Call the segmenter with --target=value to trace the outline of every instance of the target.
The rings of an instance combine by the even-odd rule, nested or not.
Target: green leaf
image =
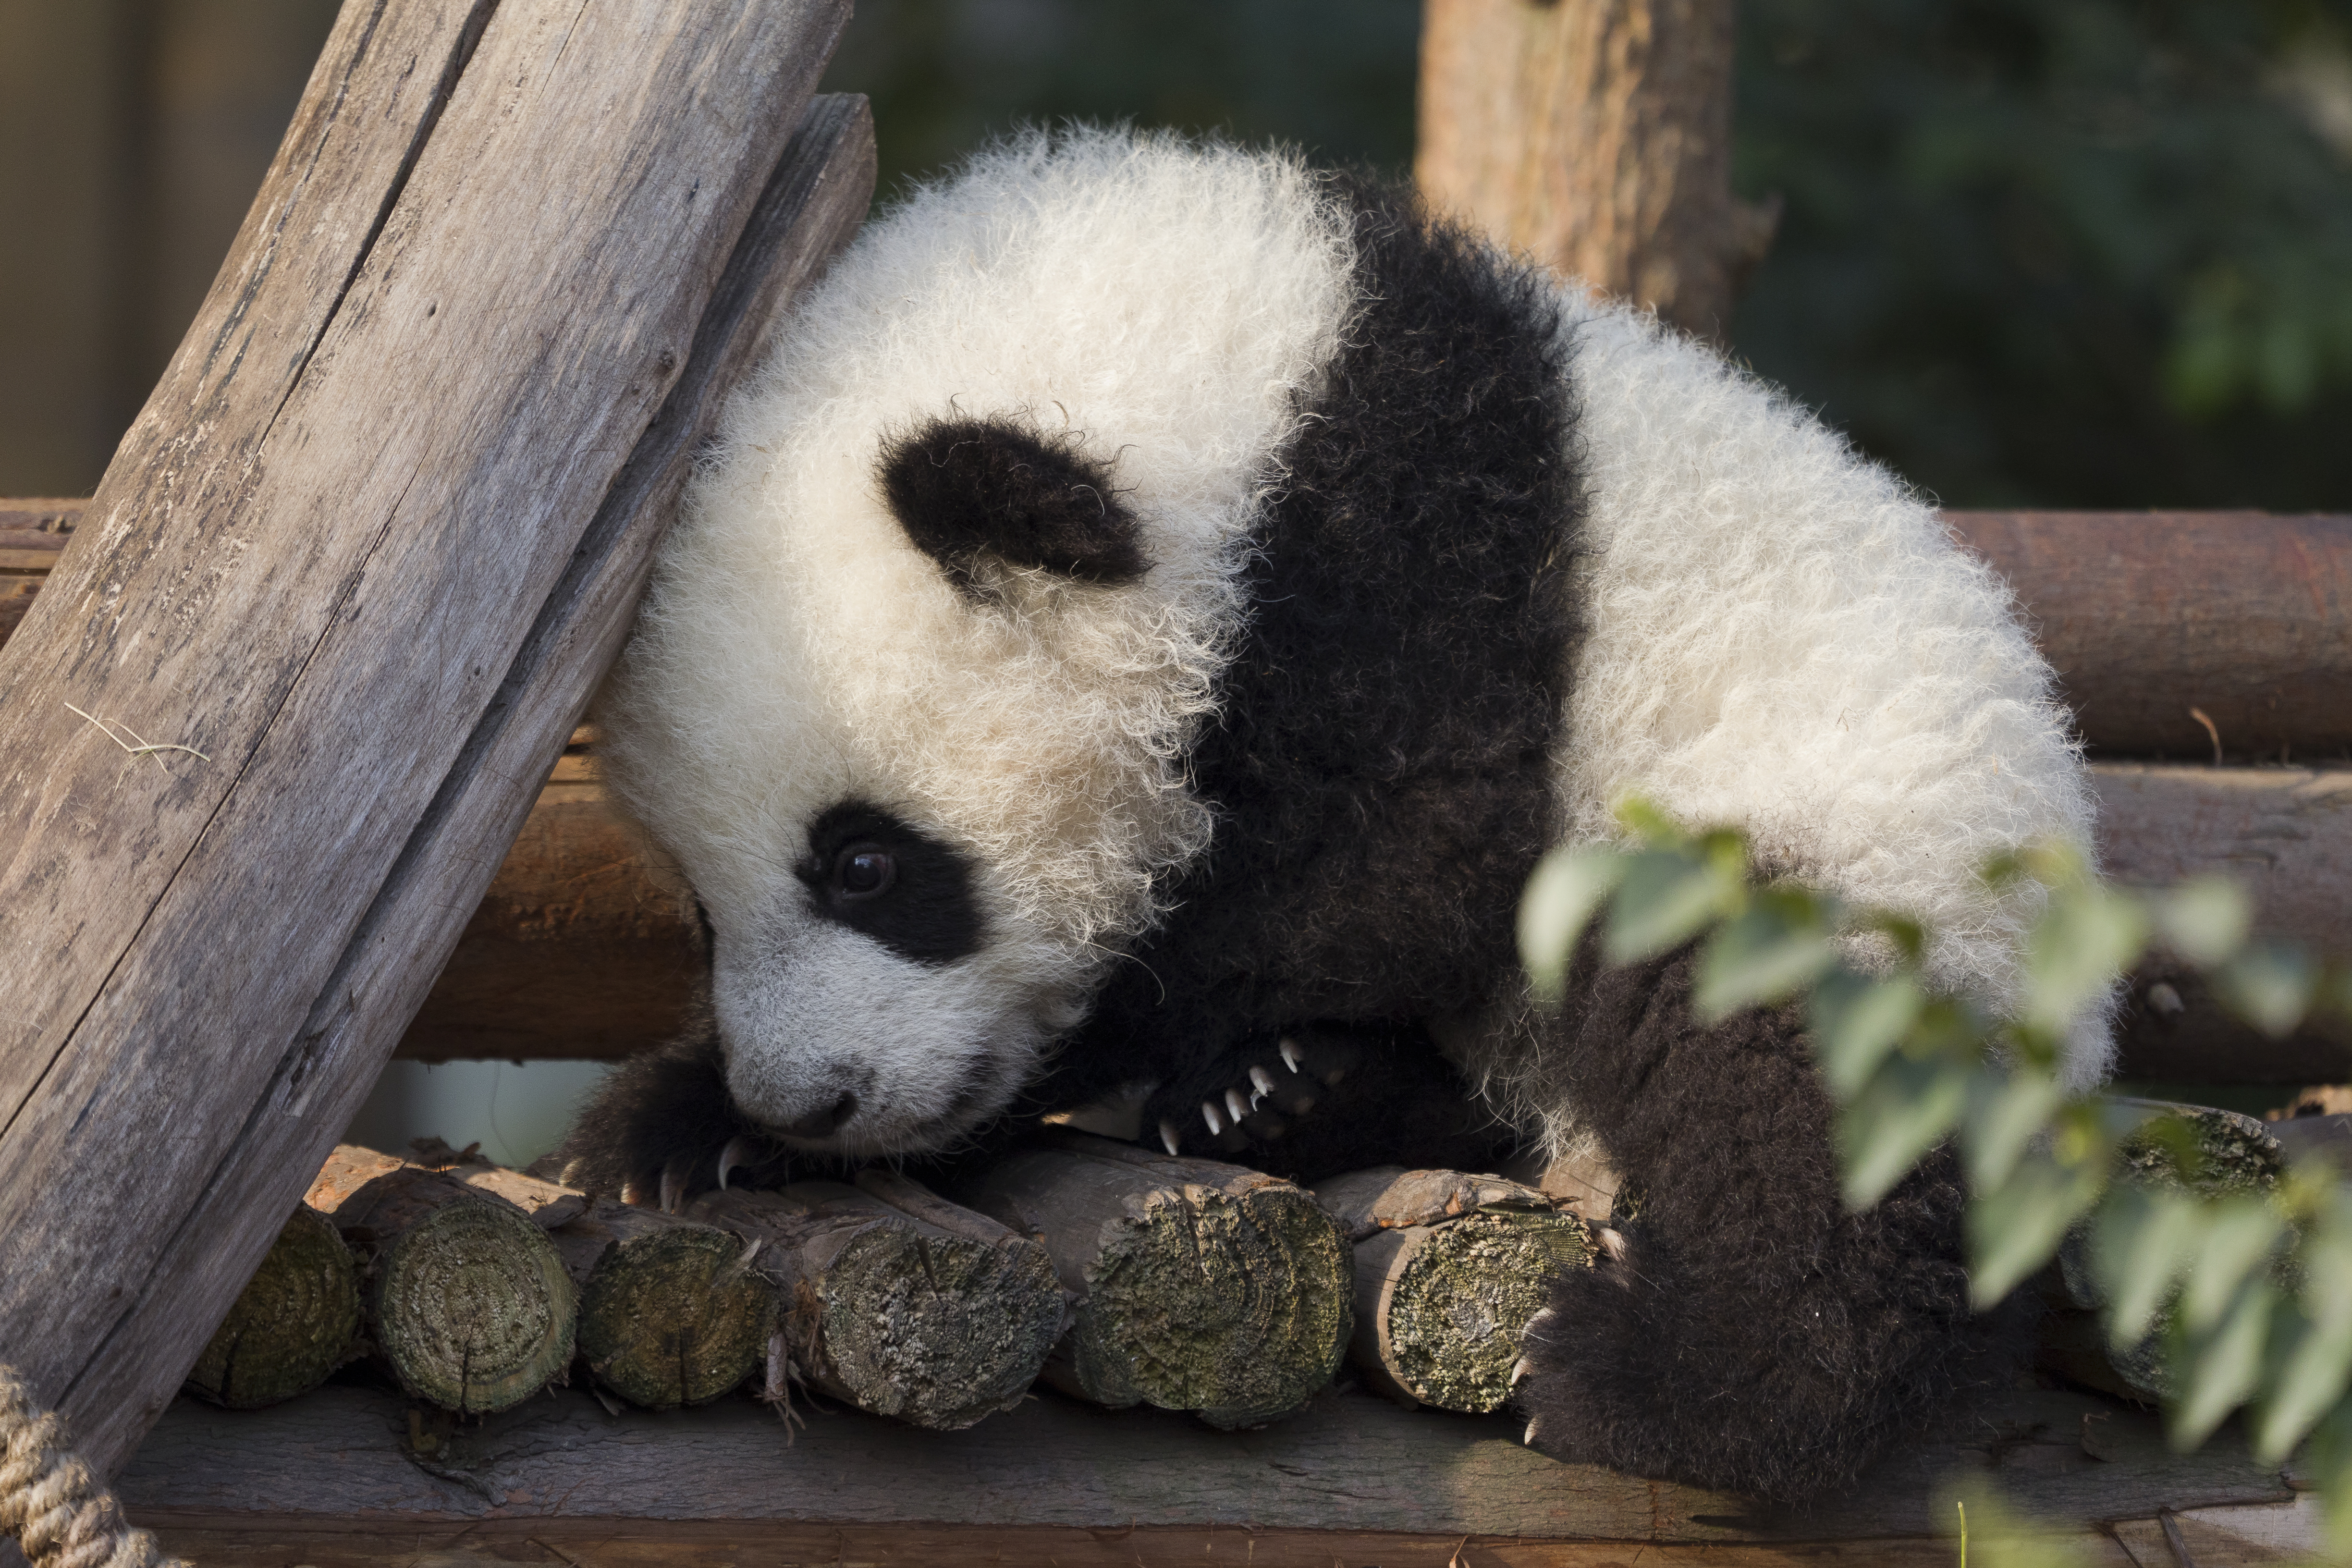
[[[2261,1198],[2242,1197],[2210,1203],[2182,1297],[2182,1321],[2193,1334],[2209,1331],[2231,1305],[2243,1281],[2267,1265],[2285,1234],[2284,1221]]]
[[[1708,942],[1701,959],[1692,1004],[1703,1021],[1713,1023],[1742,1008],[1777,1003],[1819,979],[1836,960],[1831,933],[1815,900],[1794,889],[1775,889],[1756,899],[1746,912],[1719,928]]]
[[[1555,848],[1543,858],[1530,879],[1520,904],[1517,923],[1519,953],[1538,999],[1548,1006],[1557,1006],[1562,995],[1568,966],[1586,927],[1624,877],[1633,857],[1618,850],[1589,847]]]
[[[1608,961],[1619,964],[1639,962],[1680,946],[1730,907],[1744,892],[1744,879],[1711,858],[1675,849],[1651,849],[1635,855],[1626,868],[1605,925],[1603,945]]]
[[[2243,952],[2221,969],[2217,978],[2219,994],[2235,1014],[2273,1038],[2283,1038],[2299,1027],[2313,1001],[2318,973],[2308,955],[2290,944],[2261,943]]]
[[[1833,1097],[1845,1101],[1860,1092],[1882,1063],[1918,1021],[1928,1002],[1924,991],[1908,977],[1874,981],[1849,971],[1834,971],[1815,987],[1811,996],[1810,1026],[1814,1050]]]
[[[2267,1280],[2255,1279],[2237,1292],[2217,1333],[2193,1338],[2184,1367],[2176,1361],[2176,1375],[2186,1392],[2171,1423],[2174,1447],[2184,1451],[2196,1447],[2255,1390],[2265,1355],[2267,1330],[2280,1294]],[[2195,1289],[2197,1276],[2192,1274],[2191,1289]]]
[[[2291,1309],[2281,1315],[2288,1320],[2273,1335],[2273,1342],[2284,1342],[2274,1373],[2266,1380],[2272,1392],[2252,1426],[2257,1452],[2265,1462],[2282,1463],[2352,1384],[2352,1314],[2337,1312],[2333,1322],[2314,1322],[2301,1311]]]
[[[2148,917],[2135,901],[2092,884],[2061,888],[2030,934],[2026,945],[2027,994],[2022,1022],[2055,1033],[2063,1032],[2092,1000],[2103,993],[2142,951],[2148,932]]]
[[[2328,1552],[2336,1562],[2352,1559],[2352,1404],[2339,1404],[2322,1423],[2306,1450],[2305,1462],[2325,1497]]]
[[[1998,1191],[1979,1197],[1969,1206],[1968,1227],[1972,1257],[1970,1278],[1972,1305],[1981,1311],[1997,1304],[2027,1277],[2051,1260],[2071,1226],[2095,1203],[2105,1184],[2104,1171],[2088,1163],[2070,1168],[2044,1156],[2027,1160]]]
[[[2006,1184],[2027,1146],[2048,1127],[2064,1099],[2063,1089],[2047,1074],[2021,1068],[2007,1074],[1990,1073],[1979,1076],[1962,1132],[1970,1186],[1981,1194]]]
[[[1967,1068],[1942,1058],[1918,1059],[1898,1053],[1892,1057],[1838,1115],[1838,1141],[1844,1168],[1844,1198],[1849,1208],[1858,1212],[1874,1205],[1928,1150],[1948,1134],[1965,1109],[1971,1074]]]
[[[2201,969],[2211,969],[2235,956],[2244,945],[2251,927],[2252,903],[2243,889],[2234,882],[2215,876],[2189,879],[2148,900],[2158,933],[2171,951]]]
[[[2116,1188],[2097,1216],[2090,1234],[2090,1262],[2107,1305],[2109,1342],[2119,1351],[2137,1344],[2147,1335],[2157,1314],[2200,1239],[2204,1225],[2201,1205],[2184,1193],[2126,1183]]]

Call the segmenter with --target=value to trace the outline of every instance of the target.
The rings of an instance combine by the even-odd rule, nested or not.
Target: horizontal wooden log
[[[1018,1150],[954,1194],[959,1201],[1044,1244],[1063,1285],[1077,1300],[1075,1321],[1044,1373],[1052,1386],[1115,1409],[1141,1404],[1193,1412],[1211,1425],[1230,1429],[1264,1424],[1294,1412],[1332,1379],[1349,1337],[1353,1283],[1347,1243],[1329,1216],[1293,1184],[1231,1163],[1164,1157],[1091,1134],[1062,1133],[1047,1146]]]
[[[1536,1189],[1497,1177],[1442,1171],[1409,1171],[1391,1166],[1353,1173],[1320,1185],[1314,1195],[1354,1245],[1354,1325],[1349,1359],[1372,1388],[1403,1402],[1477,1415],[1499,1410],[1509,1399],[1525,1326],[1544,1305],[1550,1279],[1562,1268],[1588,1266],[1591,1254],[1584,1224]]]
[[[545,1231],[578,1291],[577,1350],[599,1384],[639,1407],[660,1410],[703,1404],[730,1392],[766,1360],[776,1324],[775,1293],[749,1268],[752,1258],[740,1240],[722,1230],[645,1207],[602,1199],[526,1173],[468,1161],[451,1164],[449,1173],[523,1210]]]
[[[336,1225],[306,1204],[297,1207],[189,1373],[186,1390],[231,1409],[257,1409],[316,1389],[341,1363],[359,1352],[362,1305],[358,1268]]]
[[[721,1191],[706,1194],[687,1207],[688,1215],[725,1228],[756,1248],[752,1264],[781,1297],[784,1341],[793,1373],[820,1392],[868,1412],[940,1431],[959,1430],[1021,1403],[1066,1324],[1066,1304],[1045,1247],[985,1216],[948,1203],[906,1177],[868,1170],[853,1185],[821,1182],[793,1184],[775,1192]],[[781,1364],[772,1366],[768,1397],[780,1404],[787,1398]]]
[[[118,1483],[131,1516],[202,1561],[323,1568],[510,1560],[654,1566],[723,1561],[760,1568],[810,1563],[1149,1564],[1188,1563],[1438,1567],[1596,1568],[1608,1563],[1952,1565],[1941,1488],[1955,1471],[1983,1478],[2014,1505],[2097,1546],[2099,1521],[2153,1521],[2160,1510],[2241,1509],[2273,1526],[2309,1529],[2278,1468],[2253,1460],[2233,1424],[2196,1455],[2171,1453],[2157,1416],[2094,1394],[2048,1390],[2004,1391],[1988,1407],[1955,1415],[1882,1461],[1853,1493],[1798,1517],[1775,1516],[1726,1495],[1551,1460],[1521,1445],[1517,1419],[1406,1411],[1365,1393],[1328,1392],[1288,1421],[1251,1434],[1219,1434],[1171,1411],[1101,1412],[1048,1394],[962,1434],[919,1431],[852,1411],[811,1414],[788,1448],[774,1416],[748,1399],[614,1420],[580,1391],[563,1391],[450,1436],[427,1472],[400,1450],[406,1417],[396,1396],[334,1384],[305,1399],[250,1415],[176,1404]]]
[[[1945,521],[2012,585],[2094,750],[2113,755],[2211,759],[2218,742],[2230,760],[2340,760],[2352,751],[2352,708],[2340,695],[2352,686],[2352,515],[2284,516],[2252,511],[2151,512],[1948,511]]]
[[[305,1200],[334,1224],[361,1259],[365,1319],[373,1347],[405,1391],[419,1399],[467,1416],[502,1411],[529,1399],[563,1373],[574,1352],[577,1288],[547,1235],[513,1204],[449,1175],[362,1147],[338,1147],[315,1179]]]

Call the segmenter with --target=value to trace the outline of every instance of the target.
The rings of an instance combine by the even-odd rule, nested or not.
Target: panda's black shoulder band
[[[1133,581],[1150,570],[1136,517],[1121,500],[1109,470],[1066,441],[1048,439],[1006,418],[931,418],[886,441],[877,472],[882,494],[912,543],[934,559],[957,586],[970,592],[979,585],[976,568],[989,555],[1016,568],[1044,569],[1091,583],[1112,585]]]

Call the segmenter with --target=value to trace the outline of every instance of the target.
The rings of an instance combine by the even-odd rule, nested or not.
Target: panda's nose
[[[831,1106],[779,1129],[787,1136],[814,1140],[828,1137],[854,1115],[857,1108],[857,1098],[854,1093],[844,1092]]]

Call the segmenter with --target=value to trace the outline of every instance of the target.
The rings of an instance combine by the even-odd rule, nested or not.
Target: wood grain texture
[[[2255,512],[1947,512],[1946,522],[2012,584],[2094,749],[2116,755],[2210,761],[2213,741],[2189,710],[2197,708],[2214,722],[2226,758],[2237,760],[2344,760],[2352,749],[2352,515],[2284,516]]]
[[[1728,174],[1735,8],[1729,0],[1433,0],[1423,8],[1415,179],[1432,204],[1462,216],[1492,237],[1602,293],[1629,299],[1692,332],[1721,337],[1729,315],[1735,275],[1747,251],[1761,252],[1755,221],[1732,198]]]
[[[770,308],[842,237],[862,163],[842,113],[796,173],[779,164],[847,7],[838,0],[591,10],[535,0],[466,8],[354,0],[346,9],[222,279],[102,485],[52,582],[0,658],[0,946],[37,959],[0,973],[0,1339],[20,1345],[36,1387],[69,1413],[94,1463],[116,1463],[163,1405],[418,1005],[616,643],[696,437]],[[131,762],[65,701],[207,753]],[[810,251],[786,266],[780,236]]]
[[[2091,1394],[2019,1391],[1889,1457],[1849,1499],[1800,1517],[1760,1514],[1736,1499],[1549,1459],[1521,1446],[1516,1420],[1406,1411],[1360,1392],[1328,1391],[1293,1418],[1256,1432],[1218,1434],[1171,1411],[1103,1412],[1050,1394],[963,1433],[924,1432],[854,1412],[814,1413],[788,1447],[778,1418],[745,1399],[693,1411],[611,1416],[580,1391],[563,1391],[457,1436],[431,1474],[404,1456],[405,1407],[388,1393],[333,1385],[269,1412],[234,1414],[177,1403],[117,1483],[133,1518],[162,1524],[167,1517],[254,1529],[331,1515],[399,1539],[454,1540],[457,1526],[517,1542],[551,1528],[582,1542],[731,1539],[775,1554],[734,1562],[833,1561],[804,1553],[820,1540],[864,1542],[884,1562],[985,1561],[975,1549],[993,1544],[1009,1562],[1046,1560],[1015,1549],[1021,1542],[1099,1540],[1135,1550],[1127,1531],[1177,1531],[1195,1550],[1213,1529],[1239,1554],[1253,1532],[1318,1531],[1331,1538],[1404,1537],[1415,1552],[1457,1542],[1616,1542],[1653,1549],[1843,1542],[1855,1554],[1892,1541],[1924,1541],[1941,1532],[1940,1489],[1955,1472],[1986,1477],[2023,1510],[2070,1525],[2153,1517],[2158,1509],[2293,1503],[2279,1472],[2252,1461],[2232,1427],[2191,1457],[2170,1452],[2156,1417]],[[933,1526],[972,1555],[924,1559],[909,1550]],[[1492,1562],[1622,1562],[1618,1558],[1496,1557]],[[2097,1420],[2097,1459],[2083,1445],[2085,1415]],[[647,1555],[594,1561],[665,1563],[688,1560]]]
[[[709,959],[688,891],[681,879],[611,814],[599,784],[576,779],[546,784],[396,1053],[417,1059],[580,1058],[614,1059],[679,1032],[704,984]]]

